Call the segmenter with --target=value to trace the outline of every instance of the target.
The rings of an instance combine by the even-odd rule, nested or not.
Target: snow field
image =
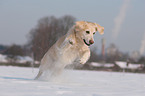
[[[50,81],[45,81],[33,80],[39,70],[37,68],[31,69],[33,68],[16,67],[12,67],[0,66],[0,96],[145,96],[145,74],[126,73],[106,72],[91,71],[69,70],[65,70],[63,74],[61,76],[54,78]]]

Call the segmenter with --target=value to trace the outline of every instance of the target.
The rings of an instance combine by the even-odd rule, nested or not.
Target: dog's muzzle
[[[92,40],[89,41],[89,44],[87,43],[85,39],[83,39],[84,43],[88,46],[89,46],[95,42]]]

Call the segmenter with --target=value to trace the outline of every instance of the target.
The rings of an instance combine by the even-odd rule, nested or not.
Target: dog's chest
[[[73,61],[76,59],[80,58],[82,56],[85,51],[85,50],[82,49],[84,48],[78,47],[74,46],[76,47],[72,47],[65,52],[64,51],[63,57],[64,55],[66,59],[67,58]]]
[[[69,59],[74,60],[78,57],[80,53],[79,50],[72,48],[68,49],[65,53],[64,51],[63,57],[64,56]]]

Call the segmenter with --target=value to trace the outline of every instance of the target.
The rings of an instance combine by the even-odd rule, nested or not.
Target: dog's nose
[[[90,40],[89,43],[92,44],[95,42],[92,40]]]

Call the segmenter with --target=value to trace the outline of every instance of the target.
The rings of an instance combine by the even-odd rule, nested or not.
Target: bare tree
[[[64,16],[60,18],[57,18],[53,16],[41,18],[38,22],[37,26],[35,27],[37,28],[32,29],[29,34],[29,44],[27,45],[31,46],[34,56],[35,60],[40,60],[42,57],[51,46],[56,42],[58,38],[64,35],[74,23],[77,20],[74,17],[70,16],[66,15],[68,16]]]
[[[19,56],[17,55],[22,56],[24,55],[23,48],[19,45],[14,44],[12,45],[5,50],[4,54],[8,55],[12,55],[14,57],[15,56]]]

